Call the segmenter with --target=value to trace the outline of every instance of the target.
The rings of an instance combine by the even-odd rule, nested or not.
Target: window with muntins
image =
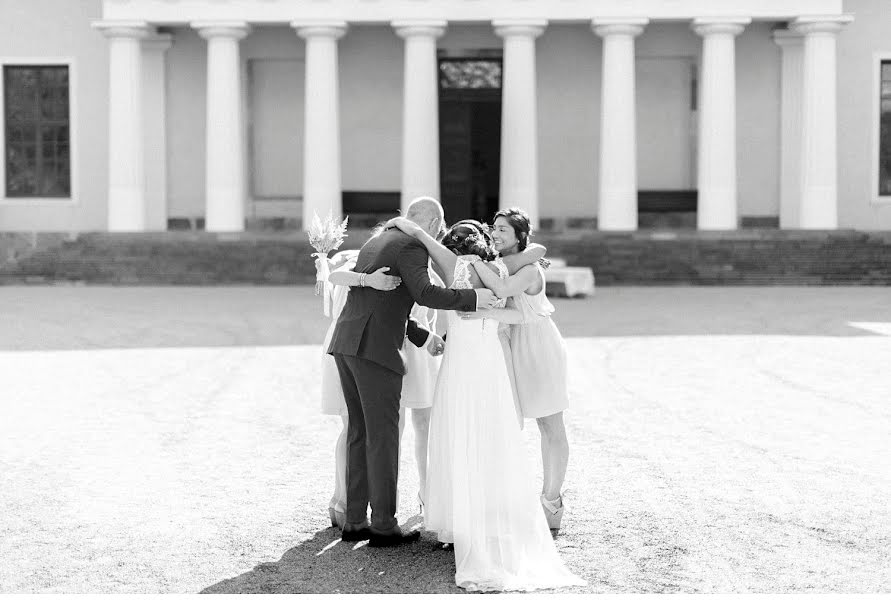
[[[879,167],[878,196],[891,196],[891,60],[882,60],[880,66],[880,112],[879,125],[880,129],[879,140]]]
[[[3,67],[5,143],[5,190],[7,198],[71,198],[69,75],[69,66],[43,65],[7,65]]]

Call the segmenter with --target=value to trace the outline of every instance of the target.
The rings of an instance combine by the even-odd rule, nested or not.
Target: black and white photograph
[[[891,594],[891,0],[0,0],[0,594],[528,594],[537,595]]]

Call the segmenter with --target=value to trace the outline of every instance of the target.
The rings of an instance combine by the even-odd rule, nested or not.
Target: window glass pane
[[[68,66],[16,65],[4,67],[4,117],[7,135],[6,172],[6,194],[10,197],[70,197],[69,108]]]
[[[880,110],[879,161],[878,170],[879,174],[878,189],[879,195],[891,195],[891,61],[882,61],[881,66],[882,83],[881,87]]]
[[[35,180],[33,172],[29,164],[30,162],[26,155],[26,148],[20,147],[10,147],[7,151],[7,194],[10,196],[23,196],[34,195],[35,190],[33,184]]]
[[[22,122],[33,120],[36,116],[36,106],[35,102],[38,91],[38,81],[33,70],[28,68],[6,67],[7,76],[3,85],[6,92],[5,104],[7,113],[7,121]]]

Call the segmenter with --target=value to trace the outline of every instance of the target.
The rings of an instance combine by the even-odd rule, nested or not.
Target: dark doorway
[[[501,59],[440,59],[440,93],[439,97],[441,198],[448,224],[466,218],[489,221],[498,209],[500,177],[501,95]]]

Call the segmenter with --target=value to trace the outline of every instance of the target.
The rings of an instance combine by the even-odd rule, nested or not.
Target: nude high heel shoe
[[[337,504],[333,500],[329,505],[329,515],[331,522],[331,526],[336,527],[342,530],[346,522],[346,518],[345,511],[341,511],[337,509]]]
[[[542,493],[540,499],[549,528],[553,531],[559,531],[565,507],[562,501],[562,496],[558,496],[556,500],[552,501],[546,499]]]

